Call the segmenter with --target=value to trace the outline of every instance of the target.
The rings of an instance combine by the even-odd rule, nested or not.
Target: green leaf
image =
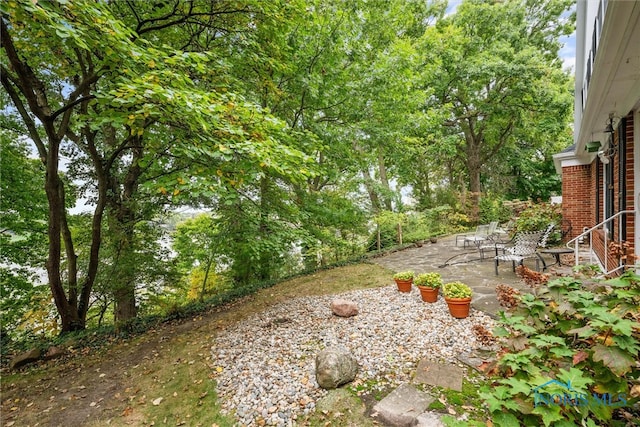
[[[515,415],[507,412],[497,412],[494,414],[492,414],[492,421],[496,427],[509,427],[516,426],[520,425],[520,423]]]
[[[573,329],[566,331],[567,334],[576,334],[581,338],[588,338],[593,336],[597,334],[597,331],[591,327],[587,325],[582,327]]]
[[[545,426],[550,426],[553,422],[561,420],[564,418],[561,412],[561,407],[558,405],[539,405],[531,412],[535,414],[540,415]]]
[[[500,382],[503,384],[505,384],[511,387],[510,392],[512,396],[518,394],[523,394],[527,396],[531,393],[531,386],[529,382],[525,380],[520,379],[516,379],[514,376]]]
[[[608,347],[601,344],[596,344],[593,349],[593,360],[601,362],[617,375],[623,375],[630,371],[635,362],[634,358],[620,348],[612,346]]]
[[[567,371],[563,369],[559,369],[559,374],[558,372],[557,378],[562,381],[566,384],[569,384],[572,390],[583,393],[587,393],[588,391],[587,385],[591,384],[594,382],[591,378],[585,377],[584,373],[580,370],[572,367]]]
[[[565,340],[563,338],[551,335],[539,335],[536,337],[529,340],[535,345],[543,347],[547,347],[555,345],[559,345],[566,346]]]
[[[625,336],[617,335],[613,336],[613,340],[621,349],[626,351],[631,354],[637,356],[640,349],[640,344],[637,339],[632,336]]]
[[[500,326],[496,327],[495,327],[492,332],[495,337],[508,337],[511,333],[507,328]]]

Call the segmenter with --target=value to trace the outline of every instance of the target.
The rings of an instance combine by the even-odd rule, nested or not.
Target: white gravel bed
[[[238,424],[247,426],[266,425],[288,426],[296,424],[296,419],[314,410],[315,401],[327,393],[318,386],[315,377],[315,355],[327,347],[340,345],[349,349],[359,362],[360,369],[355,381],[362,383],[373,380],[378,388],[398,385],[411,380],[419,360],[426,357],[435,361],[454,361],[456,355],[480,347],[472,331],[472,325],[481,325],[491,331],[495,322],[483,312],[472,309],[469,318],[456,320],[449,313],[444,299],[440,296],[437,303],[426,303],[422,301],[418,290],[414,288],[411,293],[400,293],[394,285],[382,288],[353,291],[338,295],[303,297],[291,299],[245,319],[219,332],[212,349],[219,397],[224,413],[234,413]],[[332,315],[329,303],[337,297],[357,302],[359,315],[349,318],[342,318]]]

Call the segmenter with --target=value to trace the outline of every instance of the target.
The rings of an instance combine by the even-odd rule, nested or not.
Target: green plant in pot
[[[443,284],[443,294],[447,303],[451,315],[456,318],[464,318],[468,317],[470,309],[470,305],[473,293],[472,289],[467,285],[458,281]]]
[[[422,273],[418,275],[414,278],[414,284],[419,288],[421,295],[423,301],[432,303],[437,301],[439,289],[442,286],[443,282],[440,274],[436,272],[431,272],[429,273]]]
[[[410,270],[407,271],[399,272],[393,275],[393,277],[397,285],[400,292],[410,292],[414,276],[414,272]]]

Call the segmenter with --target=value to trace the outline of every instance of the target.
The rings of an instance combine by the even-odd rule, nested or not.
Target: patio
[[[485,255],[485,259],[481,261],[479,251],[471,247],[456,246],[455,236],[447,236],[438,239],[438,243],[431,243],[427,241],[420,247],[415,246],[374,259],[371,261],[394,271],[414,270],[416,273],[433,271],[441,274],[444,282],[461,281],[469,285],[474,291],[472,307],[492,315],[503,309],[498,303],[495,292],[496,285],[503,284],[513,287],[522,292],[529,292],[530,288],[512,271],[511,262],[501,264],[498,277],[495,273],[493,256]],[[551,275],[565,275],[571,272],[571,267],[554,265],[555,261],[554,254],[542,254],[548,268],[544,273]],[[532,269],[536,268],[535,258],[525,260],[524,265]]]

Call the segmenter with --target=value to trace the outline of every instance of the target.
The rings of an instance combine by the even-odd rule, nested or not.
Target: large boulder
[[[356,360],[348,350],[342,347],[327,348],[316,356],[316,379],[320,387],[327,389],[334,389],[342,385],[353,381],[358,371],[358,364]]]
[[[334,315],[342,317],[349,317],[354,316],[358,314],[358,308],[355,302],[343,299],[334,299],[331,303],[331,309]]]
[[[9,366],[11,370],[17,369],[26,365],[34,362],[39,360],[41,356],[41,351],[36,348],[29,351],[20,354],[16,356],[10,361]]]

